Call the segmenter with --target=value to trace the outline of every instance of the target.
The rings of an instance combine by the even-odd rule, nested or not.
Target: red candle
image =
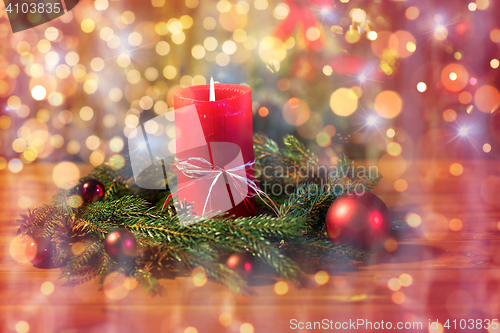
[[[194,86],[178,90],[174,95],[175,120],[176,132],[176,158],[183,160],[193,157],[200,157],[210,162],[214,168],[228,169],[235,168],[254,161],[252,105],[251,89],[245,86],[226,84],[216,84],[215,89],[215,100],[210,102],[210,85]],[[255,212],[254,200],[248,200],[247,193],[251,193],[251,189],[241,182],[237,184],[228,179],[227,175],[220,176],[217,186],[210,187],[214,184],[214,178],[201,181],[190,178],[182,173],[178,173],[178,200],[182,202],[193,203],[193,211],[201,215],[212,206],[222,207],[220,202],[227,202],[228,207],[232,207],[228,212],[237,216],[248,216]],[[250,181],[255,181],[253,166],[250,165],[241,170],[243,177],[247,177]],[[195,105],[198,117],[192,112],[184,112],[180,109],[191,105]]]

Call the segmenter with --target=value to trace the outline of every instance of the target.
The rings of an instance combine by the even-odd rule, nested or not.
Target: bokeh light
[[[80,177],[80,171],[78,167],[74,163],[64,161],[66,162],[61,162],[56,165],[53,170],[52,175],[52,179],[56,186],[63,189],[69,189],[76,185]]]
[[[408,20],[413,20],[417,19],[420,13],[419,9],[415,6],[411,6],[407,8],[405,12],[405,15]]]
[[[500,105],[500,94],[496,87],[489,85],[484,85],[476,90],[474,97],[474,103],[477,108],[481,111],[487,113],[491,113],[495,111]]]
[[[281,62],[286,58],[287,54],[286,49],[283,44],[279,39],[271,37],[264,37],[260,43],[259,50],[259,55],[262,60],[267,63],[274,59]]]
[[[26,257],[26,246],[33,240],[29,237],[25,237],[21,235],[15,235],[17,236],[13,237],[9,244],[9,249],[8,249],[10,257],[14,260],[19,263],[29,263],[29,258]]]
[[[274,291],[276,295],[283,295],[287,293],[289,289],[288,283],[284,281],[278,281],[274,286]]]
[[[269,110],[265,107],[261,107],[258,112],[259,116],[264,117],[265,117],[269,114]]]
[[[423,82],[419,82],[416,87],[419,92],[425,92],[427,89],[427,85]]]
[[[462,221],[461,220],[457,218],[454,218],[450,220],[449,225],[450,230],[455,231],[460,231],[462,229],[463,225]]]
[[[451,90],[449,91],[457,92],[463,89],[468,84],[469,76],[468,71],[462,65],[458,64],[449,64],[442,70],[441,75],[441,81],[446,89]]]
[[[375,110],[381,117],[388,118],[393,118],[397,116],[402,110],[403,105],[403,101],[397,92],[393,91],[386,90],[378,94],[375,99],[374,106]]]
[[[19,333],[28,333],[30,329],[30,328],[29,324],[25,321],[20,321],[16,323],[15,328],[16,332]]]
[[[240,327],[240,333],[254,333],[254,328],[252,324],[248,323],[242,323]]]
[[[408,287],[413,283],[413,279],[411,275],[406,273],[404,273],[399,276],[399,281],[402,287]]]
[[[393,291],[397,291],[397,290],[401,289],[401,284],[399,279],[397,278],[390,278],[388,282],[388,288]]]
[[[89,161],[93,166],[98,166],[105,162],[105,154],[102,150],[98,149],[96,149],[90,154]]]
[[[454,122],[457,118],[457,114],[455,110],[451,109],[446,109],[443,113],[442,115],[443,119],[447,122]]]
[[[227,326],[231,325],[233,319],[231,314],[226,312],[225,312],[221,314],[220,313],[219,319],[219,323],[223,326],[227,327]]]
[[[330,98],[330,107],[335,114],[341,116],[345,117],[350,115],[355,112],[358,106],[358,97],[356,93],[352,89],[346,88],[340,88],[333,92]]]
[[[475,4],[476,2],[477,9],[482,10],[487,10],[490,4],[490,0],[476,0]]]
[[[53,293],[55,288],[53,283],[49,281],[44,281],[46,282],[43,282],[40,288],[42,294],[47,295],[49,295]]]
[[[388,252],[393,252],[397,250],[398,246],[398,241],[391,237],[384,242],[384,249]]]
[[[283,108],[283,116],[286,122],[291,125],[299,126],[303,124],[310,118],[311,112],[308,105],[302,100],[295,98],[291,98],[285,105]]]
[[[319,285],[323,285],[327,283],[328,282],[330,278],[328,273],[325,271],[319,271],[315,274],[314,278],[315,282]]]
[[[496,28],[497,29],[492,29],[489,34],[490,40],[495,43],[500,43],[500,29]]]
[[[393,52],[393,54],[401,58],[407,58],[415,52],[416,48],[416,40],[410,32],[402,30],[398,30],[389,37],[388,45],[389,49]]]
[[[473,97],[471,93],[467,91],[461,91],[463,92],[459,93],[458,98],[460,103],[465,105],[471,103],[473,99]]]
[[[387,148],[386,149],[388,153],[389,154],[393,156],[397,156],[401,154],[402,150],[402,146],[399,143],[395,142],[391,142],[387,144]]]
[[[367,37],[368,39],[374,41],[372,40],[376,40],[378,36],[377,32],[373,31],[371,31],[367,33]]]
[[[120,273],[115,271],[107,275],[103,283],[103,288],[104,294],[108,299],[113,300],[119,300],[123,299],[128,296],[129,290],[125,288],[124,284],[127,277]]]
[[[500,103],[497,79],[500,57],[494,52],[500,42],[500,30],[493,16],[498,6],[491,0],[469,0],[457,6],[445,6],[438,11],[418,2],[396,1],[381,12],[377,5],[346,0],[317,6],[310,1],[218,0],[211,4],[198,0],[185,0],[174,3],[164,0],[148,0],[145,4],[156,9],[148,14],[108,0],[96,0],[80,10],[63,15],[54,26],[36,28],[33,33],[12,34],[7,21],[0,24],[3,51],[0,57],[0,98],[3,102],[0,118],[0,171],[14,177],[25,176],[43,162],[53,167],[52,180],[59,188],[69,189],[79,180],[81,164],[88,164],[81,170],[104,164],[114,170],[127,169],[127,138],[138,125],[151,137],[175,136],[175,130],[146,120],[173,112],[175,90],[207,83],[212,75],[217,82],[247,85],[252,88],[253,128],[276,139],[286,133],[295,135],[328,164],[335,164],[342,154],[378,165],[383,178],[379,188],[402,202],[437,186],[435,182],[479,182],[480,192],[475,189],[470,193],[489,205],[498,205],[499,176],[485,173],[478,181],[477,170],[466,159],[479,158],[493,162],[497,159],[499,138],[495,121]],[[431,240],[466,229],[462,220],[453,216],[430,215],[427,203],[413,208],[405,217],[407,225]],[[414,295],[404,289],[412,284],[412,277],[405,273],[398,277],[389,277],[388,291],[393,304],[414,305]],[[254,327],[232,309],[223,308],[210,314],[224,327],[242,333],[253,333]],[[104,296],[110,300],[123,300],[138,283],[134,278],[116,275],[114,281],[105,280]],[[355,286],[349,277],[331,276],[324,270],[310,276],[318,289],[335,288],[339,292],[350,292]],[[40,198],[33,193],[22,193],[13,198],[13,208],[24,209],[41,203]],[[189,288],[211,290],[206,271],[196,267]],[[53,283],[42,279],[34,290],[46,301],[57,289]],[[401,250],[406,246],[391,236],[383,244],[387,253]],[[291,285],[281,280],[273,286],[274,295],[286,295]],[[83,199],[75,193],[66,199],[71,208],[83,207]],[[187,321],[181,324],[180,332],[192,333],[204,330]],[[76,256],[84,252],[86,241],[73,243],[71,250]],[[421,168],[418,158],[440,158],[438,165],[431,163]],[[412,172],[419,167],[426,180],[420,183]],[[22,323],[31,323],[31,317],[19,317],[11,325]],[[174,142],[169,145],[170,152],[176,149]]]
[[[164,56],[166,56],[170,51],[170,45],[165,41],[160,41],[156,46],[156,51],[159,55]]]
[[[118,170],[123,168],[124,167],[126,163],[125,159],[122,155],[118,154],[117,154],[110,156],[109,163],[110,167],[114,170]]]
[[[451,175],[459,177],[457,176],[459,176],[464,172],[464,168],[463,168],[462,164],[458,163],[454,163],[450,166],[449,170]]]
[[[11,172],[15,173],[19,173],[23,168],[23,162],[20,160],[15,158],[11,160],[10,160],[8,164],[8,167]]]
[[[47,93],[45,88],[43,86],[39,85],[38,85],[34,87],[31,92],[32,96],[35,100],[42,100],[46,97]]]
[[[92,32],[95,28],[95,24],[93,20],[89,18],[85,18],[81,23],[81,28],[83,32],[88,33]]]
[[[408,188],[408,182],[404,179],[399,179],[395,181],[394,186],[395,190],[398,192],[405,192]]]
[[[435,29],[434,34],[435,39],[439,41],[441,41],[445,40],[448,36],[448,29],[444,26],[442,24],[438,24]]]
[[[418,214],[414,213],[408,213],[405,218],[406,221],[409,226],[414,228],[418,227],[421,224],[422,220],[420,216]]]
[[[405,294],[400,291],[396,291],[398,292],[394,292],[392,296],[392,301],[396,304],[400,304],[404,303],[405,299],[406,299]]]
[[[345,36],[345,41],[350,44],[354,44],[358,42],[360,40],[361,36],[362,35],[358,32],[359,31],[354,29],[350,29],[346,31]]]
[[[204,286],[207,282],[207,278],[206,273],[204,268],[200,266],[193,268],[193,277],[192,279],[193,283],[196,287],[200,287]]]

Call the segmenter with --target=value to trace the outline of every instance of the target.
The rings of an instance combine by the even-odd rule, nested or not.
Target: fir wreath
[[[236,293],[250,293],[247,281],[223,264],[223,259],[234,253],[247,253],[278,276],[299,286],[304,284],[304,268],[311,267],[326,269],[358,267],[370,263],[370,253],[331,241],[325,233],[324,218],[331,203],[344,192],[362,186],[368,191],[374,188],[379,181],[380,177],[359,177],[355,167],[344,156],[337,165],[340,170],[354,168],[352,172],[338,172],[334,177],[324,174],[310,174],[305,177],[292,174],[282,175],[266,175],[266,183],[295,186],[293,194],[271,197],[279,206],[279,216],[270,216],[263,205],[259,216],[236,218],[223,215],[185,226],[181,225],[171,203],[166,210],[160,210],[169,192],[162,191],[141,190],[134,185],[130,163],[116,171],[108,164],[97,167],[79,182],[95,177],[104,184],[106,191],[103,201],[77,206],[72,202],[75,190],[63,190],[56,195],[53,204],[36,208],[21,216],[18,233],[35,238],[42,237],[50,239],[53,249],[52,262],[62,268],[61,278],[68,284],[77,284],[96,278],[101,287],[107,274],[115,272],[134,277],[152,295],[159,294],[162,290],[157,278],[166,272],[177,274],[190,271],[198,265],[205,269],[207,276],[224,284]],[[263,169],[278,167],[298,167],[308,164],[320,168],[317,157],[292,135],[284,137],[285,148],[281,148],[272,140],[263,135],[254,135],[254,148],[256,157],[255,170],[259,181],[263,181]],[[141,250],[139,255],[118,262],[107,255],[104,249],[104,241],[107,234],[118,228],[125,228],[133,233]],[[86,248],[76,255],[70,248],[76,242],[82,242]],[[190,205],[183,202],[178,213],[186,212]]]

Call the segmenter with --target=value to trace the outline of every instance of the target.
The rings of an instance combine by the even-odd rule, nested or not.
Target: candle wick
[[[215,95],[214,82],[213,77],[211,77],[210,84],[210,96],[209,101],[215,101]]]

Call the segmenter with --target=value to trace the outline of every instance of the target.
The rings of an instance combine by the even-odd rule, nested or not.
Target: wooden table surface
[[[202,287],[196,287],[191,276],[160,280],[167,292],[164,296],[151,298],[139,287],[131,291],[122,300],[112,300],[92,281],[76,287],[62,286],[58,279],[59,269],[40,269],[13,259],[11,242],[17,230],[16,217],[25,211],[24,206],[34,207],[48,202],[57,189],[52,180],[53,165],[40,163],[28,166],[17,175],[5,170],[0,171],[0,324],[3,332],[24,332],[29,324],[29,332],[211,332],[303,332],[312,330],[293,329],[293,322],[316,322],[324,320],[342,323],[360,319],[374,322],[423,322],[423,329],[409,329],[408,332],[429,332],[429,320],[445,323],[447,319],[500,319],[500,234],[497,224],[500,219],[500,163],[492,160],[473,160],[463,163],[464,173],[456,178],[449,173],[449,167],[454,161],[420,161],[411,163],[402,177],[408,181],[408,191],[399,193],[394,190],[394,180],[386,176],[376,191],[392,210],[403,216],[408,212],[418,213],[422,218],[422,224],[400,239],[398,248],[393,254],[382,256],[376,264],[356,271],[338,271],[323,285],[316,284],[312,275],[310,287],[300,289],[290,285],[289,291],[283,295],[274,294],[274,280],[254,280],[254,296],[237,296],[218,284],[210,281]],[[404,272],[412,277],[412,284],[397,291],[390,290],[388,283],[391,278],[399,278]],[[449,222],[453,218],[462,220],[463,225],[460,231],[450,231]],[[47,295],[42,292],[42,283],[51,281],[56,289]],[[219,319],[225,312],[228,326],[222,326]],[[82,175],[88,172],[91,166],[80,166]],[[478,328],[462,330],[472,332],[487,331]],[[365,332],[371,330],[361,325],[357,331]],[[393,166],[381,166],[382,172]]]

